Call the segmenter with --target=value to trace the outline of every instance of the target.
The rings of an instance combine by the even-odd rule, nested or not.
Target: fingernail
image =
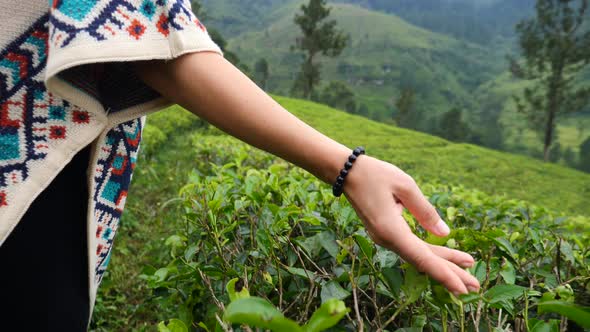
[[[473,266],[475,262],[473,261],[465,261],[461,263],[461,266],[464,267],[471,267]]]
[[[450,233],[450,229],[446,223],[445,223],[442,219],[438,221],[434,228],[437,234],[444,236],[448,235]]]
[[[478,287],[472,286],[468,285],[470,286],[467,286],[467,289],[471,292],[477,292],[479,291]]]

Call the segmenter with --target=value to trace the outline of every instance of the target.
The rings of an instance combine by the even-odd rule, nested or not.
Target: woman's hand
[[[350,152],[348,148],[323,135],[288,112],[254,84],[251,80],[218,54],[205,52],[188,54],[171,61],[153,61],[136,64],[138,76],[146,83],[166,97],[223,130],[245,142],[283,158],[307,170],[327,183],[333,182]],[[426,244],[414,235],[402,217],[402,208],[407,207],[426,229],[438,235],[446,235],[448,229],[440,220],[435,210],[424,197],[412,179],[399,169],[387,163],[365,156],[360,156],[343,185],[346,195],[364,222],[369,233],[376,242],[400,254],[403,258],[438,280],[454,293],[466,293],[467,289],[477,290],[479,286],[477,280],[459,267],[467,267],[473,265],[473,258],[466,253]]]
[[[368,233],[375,242],[380,245],[396,252],[403,258],[444,285],[448,289],[456,295],[479,290],[479,281],[462,268],[474,265],[474,259],[469,254],[444,247],[427,244],[414,234],[402,216],[403,209],[407,208],[425,229],[438,236],[446,236],[449,232],[449,228],[440,218],[435,209],[424,196],[412,178],[394,165],[363,155],[358,158],[346,179],[344,187],[345,195],[364,223]]]

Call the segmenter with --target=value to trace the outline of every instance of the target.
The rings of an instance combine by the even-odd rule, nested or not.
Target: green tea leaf
[[[287,271],[292,274],[295,275],[302,277],[302,278],[315,280],[316,279],[316,275],[315,272],[308,270],[303,269],[301,268],[291,267],[287,267]]]
[[[539,302],[538,307],[539,313],[544,313],[548,312],[555,313],[562,315],[575,322],[585,329],[590,329],[590,307],[583,307],[570,302],[554,300],[552,301]]]
[[[344,302],[336,299],[332,299],[325,302],[314,312],[312,316],[308,322],[303,328],[306,332],[319,332],[327,329],[332,327],[338,323],[350,310],[346,307]]]
[[[403,282],[403,278],[399,268],[383,268],[381,271],[383,278],[385,282],[389,287],[394,296],[399,296],[400,289]]]
[[[348,297],[351,293],[347,290],[341,287],[341,285],[337,282],[332,280],[327,282],[323,285],[321,291],[321,295],[320,293],[322,303],[325,303],[332,299],[342,300]]]
[[[426,275],[418,272],[413,266],[407,264],[404,282],[402,288],[404,292],[408,298],[407,302],[412,303],[419,299],[422,293],[428,286],[429,281]]]
[[[381,247],[377,247],[377,252],[375,256],[375,260],[379,263],[379,267],[383,269],[384,268],[392,267],[396,264],[399,259],[399,256],[394,252],[388,249]]]
[[[332,232],[328,231],[325,231],[318,234],[322,247],[334,258],[338,256],[340,249],[337,242],[336,241],[336,237]]]
[[[250,297],[248,298],[242,298],[232,302],[227,306],[224,315],[224,320],[236,324],[243,324],[279,332],[284,331],[303,332],[300,326],[295,322],[285,317],[279,310],[266,300],[258,297]]]
[[[374,252],[374,247],[372,243],[367,239],[363,236],[359,234],[355,234],[354,237],[361,251],[367,259],[371,262],[373,258]]]
[[[510,262],[506,260],[500,272],[500,274],[506,283],[509,284],[513,285],[515,283],[516,277],[516,271],[514,267]]]
[[[238,278],[234,278],[229,281],[226,286],[226,289],[228,293],[231,302],[241,298],[246,298],[250,297],[250,295],[249,291],[244,285],[244,283],[242,279]]]
[[[171,319],[168,324],[163,323],[165,322],[160,322],[158,325],[158,331],[161,332],[187,332],[189,331],[185,323],[180,320],[176,319]]]
[[[503,301],[507,301],[512,300],[518,298],[523,295],[526,288],[521,286],[515,285],[496,285],[488,290],[484,295],[484,299],[490,303],[497,303]]]

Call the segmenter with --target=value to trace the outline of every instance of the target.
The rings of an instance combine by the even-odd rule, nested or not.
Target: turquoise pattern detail
[[[124,165],[124,161],[125,161],[124,157],[120,156],[117,156],[113,162],[113,167],[118,170],[122,169]]]
[[[19,149],[19,142],[18,135],[14,134],[4,134],[0,133],[0,160],[4,160],[13,159],[19,158],[20,154]]]
[[[140,8],[140,12],[149,19],[151,20],[155,14],[157,9],[154,3],[150,0],[144,0]]]
[[[109,240],[111,236],[112,230],[111,228],[108,228],[104,231],[103,236],[103,237],[105,240]]]
[[[103,198],[111,202],[116,203],[116,201],[118,197],[121,186],[118,182],[109,181],[105,186],[104,190],[101,196]]]
[[[81,21],[86,17],[97,4],[99,0],[71,0],[69,1],[63,1],[59,4],[58,8],[60,12],[67,16],[76,20]]]
[[[0,67],[9,68],[12,73],[11,77],[12,75],[13,84],[15,84],[20,81],[20,68],[18,63],[5,59],[4,59],[0,61]]]
[[[49,119],[54,120],[65,120],[65,108],[57,106],[50,106],[49,111]]]

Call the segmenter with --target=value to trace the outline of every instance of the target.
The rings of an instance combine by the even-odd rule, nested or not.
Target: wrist
[[[331,147],[330,150],[323,153],[320,158],[319,168],[316,174],[317,177],[326,183],[330,185],[334,184],[334,182],[339,174],[344,164],[347,160],[352,150],[343,145],[339,144],[335,144],[335,146]]]

